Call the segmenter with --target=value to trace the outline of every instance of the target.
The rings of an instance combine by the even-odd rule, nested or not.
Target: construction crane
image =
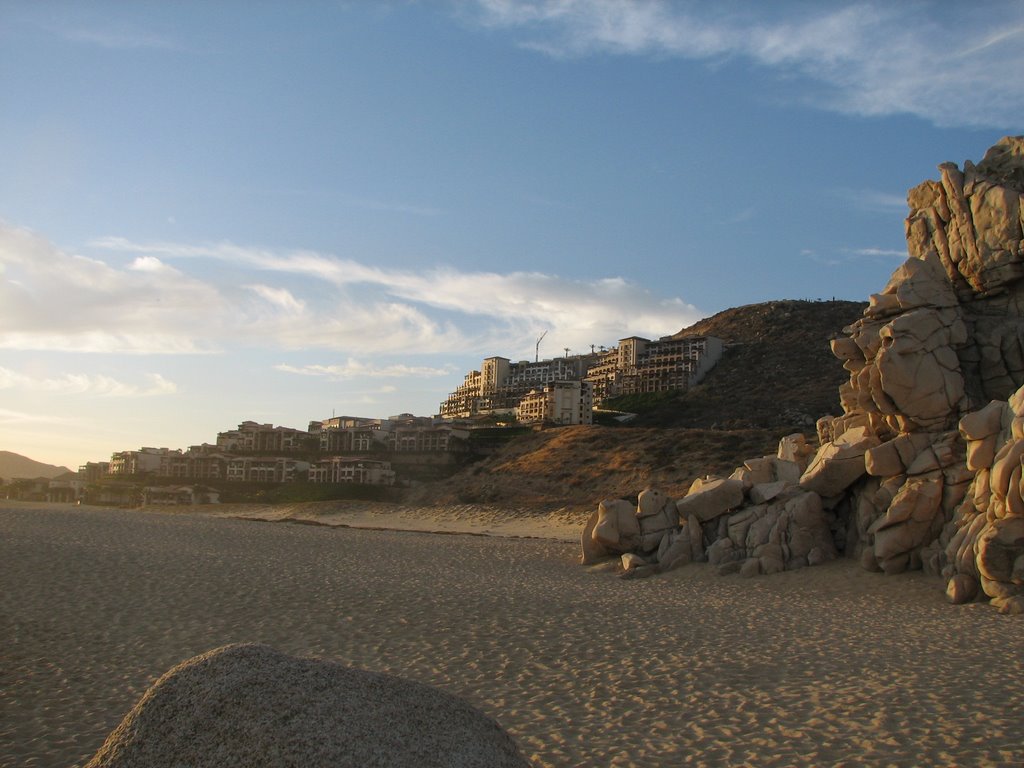
[[[536,341],[535,350],[535,362],[539,362],[539,347],[541,342],[548,332],[546,329]]]

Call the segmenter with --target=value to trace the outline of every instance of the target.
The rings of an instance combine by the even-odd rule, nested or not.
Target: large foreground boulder
[[[406,767],[525,767],[529,765],[507,733],[497,723],[462,700],[440,690],[392,676],[351,668],[324,660],[290,657],[264,645],[236,644],[213,650],[177,665],[156,682],[109,737],[86,768],[151,768],[155,766],[188,766],[192,768],[257,768],[371,766]]]

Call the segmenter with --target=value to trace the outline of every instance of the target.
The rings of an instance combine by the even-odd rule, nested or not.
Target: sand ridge
[[[1024,762],[1024,693],[1019,672],[1024,643],[1017,621],[985,605],[949,606],[938,583],[919,574],[885,578],[844,561],[754,580],[718,576],[700,564],[644,581],[622,581],[599,569],[578,566],[574,543],[550,539],[448,536],[303,525],[270,525],[191,514],[141,514],[127,510],[0,508],[0,654],[0,766],[82,765],[157,676],[188,657],[231,642],[263,642],[289,654],[321,657],[434,685],[466,699],[502,724],[537,766],[624,766],[1017,765]]]

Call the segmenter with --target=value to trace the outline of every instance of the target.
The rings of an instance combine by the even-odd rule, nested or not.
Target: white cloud
[[[857,189],[839,188],[833,193],[860,209],[884,214],[905,216],[908,212],[907,195],[867,189]]]
[[[290,312],[301,313],[305,307],[305,303],[295,298],[290,291],[286,289],[263,285],[248,285],[247,288],[271,304],[284,310]]]
[[[626,335],[665,335],[701,318],[699,310],[678,298],[659,298],[643,287],[618,277],[592,280],[571,280],[539,272],[463,272],[443,267],[415,271],[388,269],[301,249],[283,253],[225,243],[198,246],[174,243],[135,243],[123,238],[109,237],[92,241],[91,245],[105,250],[171,259],[211,259],[232,264],[236,268],[275,273],[300,286],[304,296],[253,282],[248,288],[263,300],[249,307],[241,301],[232,314],[237,316],[236,338],[260,339],[289,349],[315,347],[363,353],[431,353],[476,352],[526,355],[539,331],[548,330],[555,343],[581,351],[591,344],[609,344]],[[267,302],[287,311],[267,312]]]
[[[678,298],[657,297],[643,287],[619,277],[576,281],[538,272],[465,272],[443,267],[420,270],[395,270],[303,250],[280,252],[222,244],[135,243],[121,238],[104,238],[91,244],[118,256],[108,261],[64,252],[36,234],[0,223],[0,349],[153,354],[191,354],[215,352],[236,346],[284,350],[327,349],[354,355],[421,354],[497,354],[532,357],[534,339],[545,329],[556,349],[586,350],[592,343],[609,345],[625,335],[661,336],[700,319],[700,311]]]
[[[165,270],[165,265],[158,258],[151,256],[143,256],[136,259],[129,265],[129,269],[142,272],[159,272]]]
[[[14,371],[0,366],[0,390],[17,390],[67,395],[91,395],[107,397],[144,397],[173,394],[177,391],[177,386],[159,374],[154,373],[146,374],[147,384],[128,384],[106,375],[66,373],[56,377],[36,377]]]
[[[892,258],[897,258],[904,261],[909,255],[906,249],[899,250],[895,249],[888,249],[872,247],[867,248],[849,249],[845,252],[858,256]]]
[[[173,50],[179,46],[172,39],[131,25],[118,25],[120,26],[67,27],[53,28],[54,33],[68,40],[114,50],[151,49]]]
[[[814,86],[813,102],[822,108],[859,115],[913,114],[942,126],[960,125],[1017,128],[1024,120],[1024,79],[1011,73],[1024,71],[1024,4],[1010,0],[964,4],[928,0],[906,3],[789,4],[742,2],[726,5],[715,3],[674,3],[663,0],[478,0],[478,21],[487,26],[520,29],[524,45],[557,56],[581,56],[599,53],[668,56],[713,62],[736,56],[775,71],[790,82]]]
[[[284,372],[302,375],[326,377],[336,381],[360,378],[418,378],[446,376],[454,372],[452,367],[439,368],[424,366],[413,366],[402,364],[378,365],[349,358],[345,363],[329,365],[312,364],[298,367],[285,364],[276,365],[275,369]],[[386,391],[394,391],[394,387],[381,387]]]
[[[34,232],[0,223],[0,348],[63,351],[134,353],[176,353],[209,351],[214,348],[206,339],[221,337],[225,319],[221,294],[215,287],[186,275],[148,256],[137,259],[123,270],[99,260],[65,252]]]
[[[34,424],[68,426],[78,423],[77,419],[57,416],[47,413],[29,413],[0,408],[0,424],[8,426]]]

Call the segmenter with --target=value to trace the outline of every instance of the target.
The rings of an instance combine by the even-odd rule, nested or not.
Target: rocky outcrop
[[[825,512],[819,493],[801,488],[798,483],[811,455],[803,435],[797,434],[781,439],[777,453],[748,460],[728,478],[708,477],[695,481],[684,498],[674,501],[652,488],[640,493],[636,506],[625,500],[603,500],[584,529],[581,539],[583,564],[592,564],[610,556],[619,556],[624,576],[633,578],[652,575],[693,562],[710,562],[724,573],[739,572],[749,576],[772,573],[817,564],[836,557],[831,516]]]
[[[291,766],[466,766],[524,768],[530,764],[498,724],[462,700],[437,689],[395,677],[352,668],[321,660],[290,657],[263,645],[243,644],[223,647],[185,661],[166,673],[148,690],[88,764],[87,768],[126,768],[148,766],[263,766],[267,768]]]
[[[793,479],[793,457],[780,455],[746,463],[730,479],[704,480],[678,503],[683,530],[691,529],[690,513],[702,530],[707,560],[739,563],[743,573],[767,572],[811,563],[840,551],[859,559],[866,568],[892,573],[921,567],[947,578],[947,593],[955,603],[986,596],[1008,612],[1024,611],[1024,388],[1024,229],[1024,137],[1006,137],[991,148],[979,164],[941,164],[939,181],[927,181],[907,193],[910,212],[905,224],[909,258],[871,300],[863,316],[830,343],[850,377],[840,388],[841,415],[818,420],[818,447],[799,478]],[[793,525],[814,531],[812,548],[790,533]],[[832,533],[831,548],[818,537],[824,519]],[[743,502],[737,503],[734,481],[743,481]]]
[[[872,296],[864,316],[831,345],[851,376],[840,392],[844,414],[819,426],[824,441],[816,460],[827,466],[842,446],[868,439],[877,443],[864,451],[864,476],[836,504],[849,504],[853,517],[851,550],[868,567],[891,573],[922,567],[947,577],[951,599],[962,601],[980,594],[1003,601],[1017,594],[1009,554],[1024,554],[1024,541],[1016,543],[1016,524],[1000,522],[1005,518],[1024,516],[1024,500],[1010,501],[1024,451],[1013,438],[1009,401],[1024,381],[1024,246],[1021,200],[1024,196],[1024,137],[1005,137],[976,166],[968,161],[962,171],[950,162],[940,166],[940,181],[927,181],[909,192],[906,231],[909,257],[879,294]],[[805,476],[802,486],[816,488],[814,478]]]

